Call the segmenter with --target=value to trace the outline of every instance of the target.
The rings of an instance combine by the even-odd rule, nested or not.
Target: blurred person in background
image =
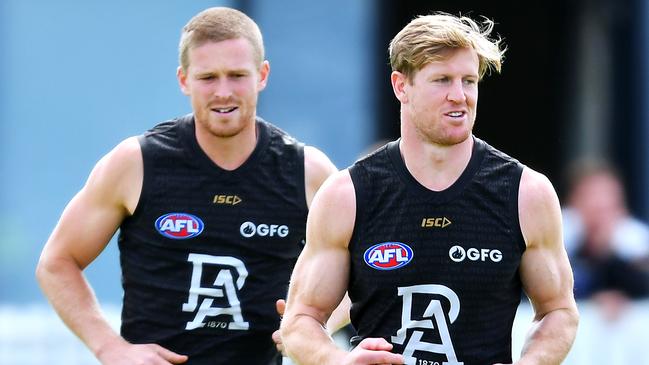
[[[600,160],[580,160],[571,165],[568,171],[568,192],[563,210],[565,243],[571,259],[575,278],[575,294],[577,299],[592,299],[602,310],[606,319],[617,319],[630,299],[649,298],[649,226],[631,215],[628,208],[623,182],[619,174],[608,162]]]
[[[256,115],[257,96],[266,86],[270,68],[264,57],[262,35],[254,21],[239,11],[228,8],[210,8],[194,16],[183,28],[179,49],[180,59],[177,75],[181,90],[190,98],[193,113],[160,124],[142,135],[124,140],[97,163],[84,186],[68,204],[43,249],[36,273],[41,287],[51,304],[66,324],[104,365],[161,364],[278,364],[282,360],[270,335],[280,327],[275,302],[286,295],[290,273],[303,246],[308,206],[317,189],[336,168],[324,154],[315,148],[306,146]],[[124,294],[120,335],[114,331],[104,317],[83,271],[103,250],[117,229]]]

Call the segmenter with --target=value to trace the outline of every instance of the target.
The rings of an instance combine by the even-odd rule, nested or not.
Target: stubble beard
[[[416,125],[417,133],[422,140],[429,143],[441,146],[453,146],[464,142],[471,134],[472,126],[464,129],[461,133],[453,133],[453,129],[445,126],[439,127],[439,126],[426,128],[425,123],[423,129]]]

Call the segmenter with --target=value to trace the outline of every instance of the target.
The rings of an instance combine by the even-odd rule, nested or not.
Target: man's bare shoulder
[[[129,137],[121,142],[99,160],[92,171],[84,189],[92,193],[97,197],[103,197],[109,202],[119,205],[123,205],[129,213],[133,212],[139,199],[143,178],[143,160],[140,145],[136,137]]]
[[[322,185],[326,179],[337,171],[336,167],[327,156],[327,155],[318,149],[312,146],[305,146],[304,151],[305,179],[307,202],[309,207],[315,194]]]

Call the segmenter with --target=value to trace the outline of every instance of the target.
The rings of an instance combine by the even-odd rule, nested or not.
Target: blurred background
[[[566,244],[572,260],[581,264],[576,272],[577,288],[583,323],[567,364],[649,364],[649,349],[639,340],[649,335],[649,305],[646,291],[649,253],[649,188],[649,2],[645,0],[586,0],[508,1],[448,0],[426,1],[333,0],[308,2],[295,0],[186,1],[0,0],[0,233],[0,320],[0,364],[96,364],[91,355],[54,315],[37,286],[33,274],[39,253],[63,208],[84,183],[88,173],[101,156],[126,137],[139,134],[159,122],[191,111],[176,82],[177,46],[181,28],[195,13],[212,6],[231,6],[244,11],[260,24],[271,68],[269,86],[261,93],[258,114],[328,154],[340,169],[346,167],[376,142],[398,137],[398,104],[389,85],[388,40],[416,15],[442,11],[496,20],[495,31],[508,47],[502,74],[491,75],[482,82],[475,134],[553,180],[565,209]],[[599,217],[600,223],[590,223],[573,193],[578,181],[573,172],[586,165],[608,166],[615,172],[616,194],[594,189],[579,196],[618,196],[618,215]],[[118,326],[121,294],[117,245],[113,241],[86,272],[108,316]],[[515,355],[519,349],[532,312],[524,302],[519,312],[514,333]],[[620,221],[626,230],[590,235],[589,228]],[[604,202],[595,211],[609,211]],[[630,280],[638,285],[628,289]]]

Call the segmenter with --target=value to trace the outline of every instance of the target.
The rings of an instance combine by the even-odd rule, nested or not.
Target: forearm
[[[575,337],[579,320],[579,316],[576,308],[564,308],[549,312],[542,317],[535,319],[529,332],[521,353],[521,357],[517,364],[522,365],[558,365],[565,359],[571,347]]]
[[[81,270],[73,261],[64,259],[55,260],[40,260],[36,274],[39,283],[44,293],[59,316],[75,335],[79,337],[98,358],[103,349],[111,344],[125,342],[123,338],[116,333],[102,314],[93,291],[84,277]]]
[[[322,365],[330,364],[333,365],[341,365],[346,352],[337,347],[323,326],[312,317],[305,315],[298,315],[289,318],[285,317],[282,323],[281,333],[285,348],[288,356],[298,364],[303,365],[315,364]]]

